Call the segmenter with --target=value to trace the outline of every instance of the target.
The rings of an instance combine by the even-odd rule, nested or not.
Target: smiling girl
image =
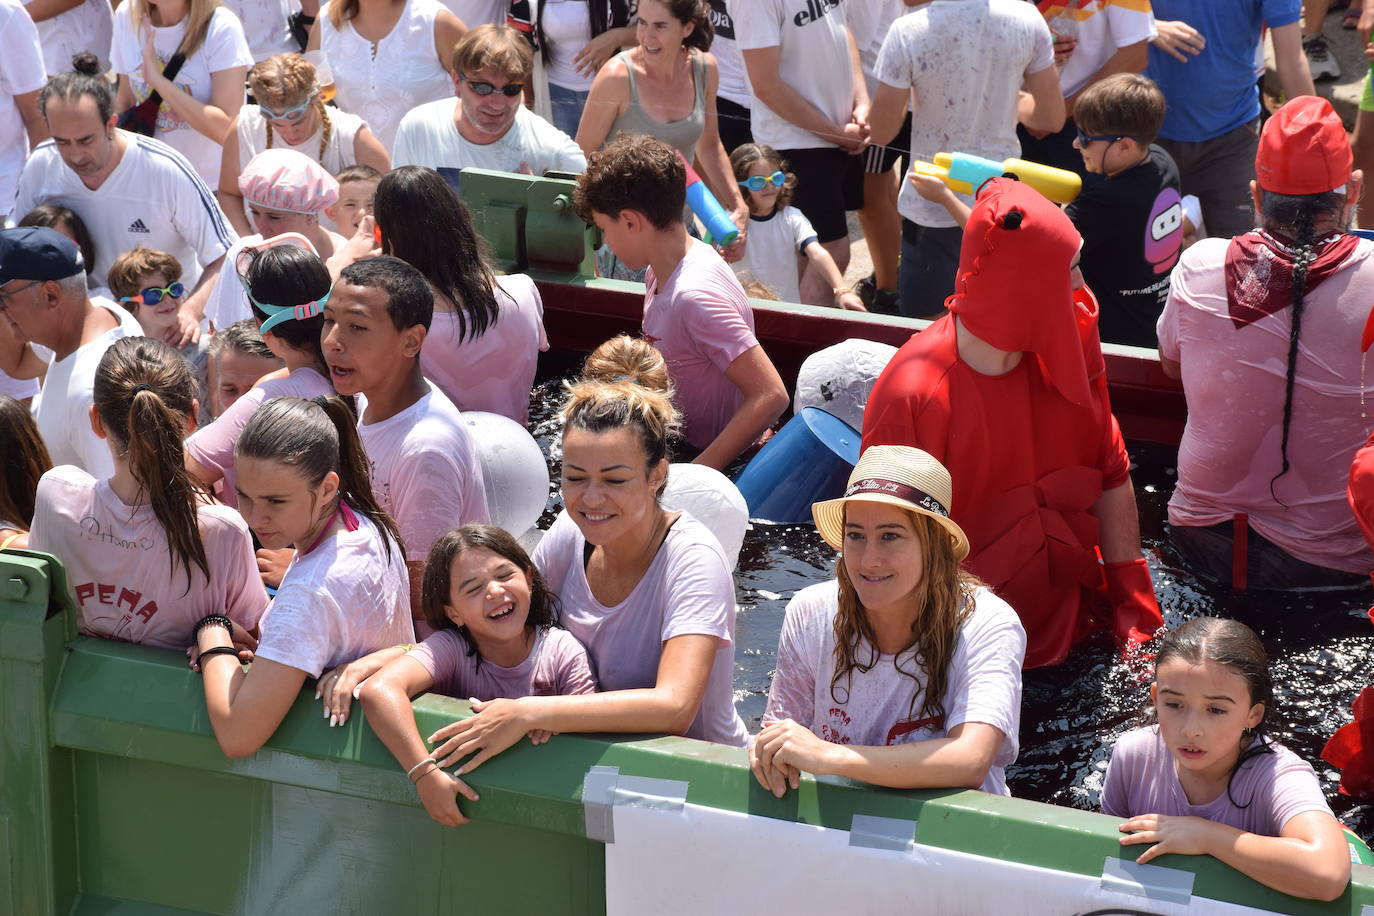
[[[750,764],[759,783],[779,797],[799,784],[800,772],[840,775],[877,785],[901,788],[969,787],[1008,795],[1003,769],[1016,759],[1025,635],[1015,611],[958,565],[968,553],[968,538],[949,516],[951,483],[947,470],[929,454],[908,446],[874,446],[864,452],[851,475],[844,497],[812,506],[817,528],[827,543],[841,551],[836,580],[805,588],[790,601],[779,642],[777,666],[760,732],[750,750]]]
[[[1102,792],[1102,812],[1130,819],[1121,825],[1122,845],[1155,844],[1135,860],[1143,864],[1163,854],[1210,854],[1268,887],[1294,896],[1330,900],[1341,895],[1350,879],[1350,858],[1342,830],[1327,805],[1312,767],[1264,734],[1275,701],[1265,650],[1253,631],[1238,621],[1206,617],[1193,619],[1166,634],[1158,652],[1151,696],[1157,723],[1122,735],[1115,745]]]
[[[211,614],[197,623],[193,660],[203,673],[207,709],[220,746],[230,758],[253,754],[271,737],[298,695],[305,679],[384,647],[413,641],[404,553],[393,522],[377,504],[371,491],[367,458],[357,436],[351,411],[340,398],[277,398],[255,412],[236,445],[237,489],[241,514],[266,549],[295,548],[295,554],[262,625],[262,634],[251,669],[231,668],[218,656],[230,655],[231,637],[225,618]]]

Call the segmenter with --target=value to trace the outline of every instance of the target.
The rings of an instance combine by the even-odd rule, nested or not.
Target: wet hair
[[[283,110],[300,104],[313,97],[313,108],[322,121],[322,127],[318,158],[322,161],[333,130],[327,107],[318,93],[316,68],[300,53],[283,53],[264,59],[253,66],[248,72],[247,79],[250,94],[260,103],[265,102],[274,109]],[[274,131],[271,121],[264,118],[267,150],[273,147]]]
[[[1190,665],[1199,665],[1209,661],[1222,665],[1244,680],[1248,688],[1250,705],[1263,704],[1264,710],[1261,720],[1253,729],[1246,729],[1242,736],[1249,747],[1243,747],[1228,777],[1227,798],[1238,808],[1247,808],[1254,798],[1241,805],[1231,795],[1231,785],[1241,766],[1253,757],[1274,752],[1265,730],[1274,709],[1274,693],[1267,655],[1261,641],[1252,629],[1237,620],[1199,616],[1165,633],[1155,659],[1156,668],[1176,659]]]
[[[579,217],[589,224],[594,222],[593,213],[598,212],[617,220],[623,210],[634,210],[642,213],[656,229],[664,230],[681,221],[685,202],[685,167],[680,155],[670,146],[656,138],[645,135],[628,136],[621,133],[604,148],[591,154],[585,171],[579,176],[574,196],[574,207]]]
[[[394,548],[405,553],[396,524],[375,499],[370,481],[371,467],[356,428],[356,418],[346,403],[336,395],[308,400],[286,396],[269,400],[256,410],[246,424],[235,446],[235,462],[248,458],[275,462],[293,468],[312,489],[318,486],[328,473],[333,472],[339,477],[338,498],[372,521],[380,533],[389,559]]]
[[[451,60],[453,72],[469,77],[485,70],[493,70],[503,75],[508,82],[528,83],[533,69],[533,55],[528,41],[514,28],[508,25],[487,23],[470,29],[453,49]]]
[[[920,543],[922,576],[913,594],[912,649],[894,656],[893,667],[914,682],[907,718],[916,716],[916,695],[923,690],[919,716],[936,720],[934,728],[941,728],[946,711],[943,704],[959,629],[975,608],[974,591],[984,583],[960,567],[953,539],[944,527],[930,517],[920,513],[906,512]],[[854,670],[865,674],[881,662],[874,632],[841,555],[836,564],[838,587],[838,610],[834,620],[834,663],[829,692],[836,703],[847,703]],[[867,654],[860,658],[861,643]],[[912,668],[902,666],[907,660]]]
[[[620,334],[600,344],[585,360],[580,375],[581,380],[589,382],[612,383],[625,379],[650,389],[666,393],[671,397],[672,389],[671,380],[666,361],[660,352],[646,340]]]
[[[115,112],[115,95],[112,85],[104,76],[98,59],[94,53],[80,52],[72,57],[72,70],[57,75],[50,79],[40,92],[38,102],[40,112],[46,119],[48,100],[55,98],[73,103],[83,96],[89,95],[95,100],[102,123],[108,123]]]
[[[0,441],[6,444],[0,451],[0,525],[19,525],[26,531],[31,524],[34,512],[36,488],[42,475],[54,465],[32,416],[24,405],[10,396],[0,394]]]
[[[177,50],[189,58],[199,50],[206,40],[215,10],[221,6],[220,0],[187,0],[187,11],[184,19],[185,27],[184,35]],[[135,34],[143,35],[142,26],[145,19],[150,19],[150,0],[131,0],[130,19]],[[147,24],[152,27],[151,20]]]
[[[395,328],[400,332],[420,324],[427,330],[432,322],[434,294],[424,275],[418,269],[395,256],[383,255],[357,261],[345,268],[338,279],[353,286],[382,289],[388,296],[387,312]]]
[[[773,148],[764,144],[748,143],[739,146],[731,153],[729,159],[733,174],[737,181],[747,180],[749,170],[756,162],[763,161],[768,163],[776,170],[784,171],[786,178],[775,201],[774,213],[790,205],[797,182],[795,174],[789,171],[787,161]],[[741,194],[749,189],[741,188]]]
[[[581,378],[565,384],[567,395],[560,416],[564,425],[564,436],[572,429],[601,433],[626,428],[633,430],[640,441],[645,457],[646,470],[656,467],[661,461],[670,460],[670,443],[679,430],[680,416],[673,404],[671,388],[654,387],[658,381],[656,371],[644,377],[642,356],[633,347],[613,348],[595,368],[596,378]],[[611,379],[602,382],[599,377]]]
[[[244,248],[248,263],[240,275],[254,299],[267,305],[294,306],[318,300],[331,290],[331,280],[328,270],[317,255],[305,248],[287,244],[262,249]],[[322,314],[307,318],[286,320],[274,326],[270,332],[292,347],[309,353],[317,365],[324,366],[321,338],[324,319]],[[250,309],[260,324],[270,316],[250,300]]]
[[[469,524],[447,532],[434,542],[427,556],[421,591],[424,618],[433,630],[455,630],[463,639],[468,657],[476,657],[479,667],[482,659],[479,649],[465,627],[456,625],[445,613],[445,605],[449,604],[452,585],[451,571],[453,562],[468,549],[486,549],[510,561],[526,576],[530,586],[530,603],[526,625],[537,630],[557,626],[560,613],[558,599],[528,555],[515,538],[502,528],[485,524]]]
[[[436,170],[418,166],[403,166],[384,175],[377,187],[372,210],[382,236],[382,250],[417,268],[431,286],[454,304],[458,325],[458,342],[479,337],[497,322],[499,311],[494,274],[487,259],[485,242],[475,230],[468,209]]]
[[[37,206],[24,216],[17,225],[21,227],[46,227],[55,229],[65,235],[69,233],[76,243],[88,270],[94,265],[96,252],[93,240],[88,228],[80,216],[73,211],[61,205],[48,203]]]
[[[694,25],[693,31],[683,39],[683,45],[704,52],[709,51],[714,37],[714,29],[711,22],[710,9],[706,0],[659,0],[666,8],[670,15],[684,25]],[[642,20],[642,9],[636,15]]]
[[[171,254],[142,246],[138,246],[120,255],[108,271],[107,284],[112,294],[118,299],[139,296],[143,277],[152,273],[162,274],[168,284],[182,279],[182,268],[180,262]],[[137,304],[120,302],[129,312],[135,312]]]
[[[186,468],[183,443],[189,418],[194,415],[196,382],[186,360],[162,341],[146,337],[125,337],[116,341],[103,355],[96,370],[93,389],[94,405],[108,436],[126,456],[131,474],[167,536],[171,570],[179,563],[186,572],[189,593],[192,563],[209,579],[210,570],[199,527],[198,507],[212,501],[208,491]]]
[[[257,321],[251,318],[238,321],[225,328],[217,330],[211,338],[209,351],[211,356],[217,356],[226,351],[236,351],[255,358],[276,360],[280,365],[281,361],[269,348],[259,332]]]
[[[1165,97],[1154,81],[1139,73],[1117,73],[1092,84],[1078,96],[1073,109],[1073,120],[1086,135],[1120,135],[1130,137],[1143,146],[1150,145],[1158,135],[1165,117]]]
[[[358,163],[344,168],[335,175],[336,181],[341,185],[347,182],[358,181],[380,181],[382,174],[375,168],[366,164]]]
[[[1285,392],[1282,412],[1281,453],[1281,470],[1269,481],[1270,494],[1280,505],[1284,505],[1275,492],[1275,483],[1290,470],[1288,451],[1301,328],[1305,313],[1305,300],[1309,267],[1316,255],[1316,226],[1322,221],[1338,218],[1347,200],[1346,195],[1334,192],[1309,195],[1287,195],[1264,191],[1261,200],[1261,224],[1268,231],[1275,234],[1294,251],[1291,286],[1293,299],[1290,312],[1289,342],[1286,359]]]

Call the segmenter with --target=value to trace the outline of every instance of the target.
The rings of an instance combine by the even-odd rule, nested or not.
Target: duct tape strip
[[[582,795],[584,810],[584,826],[586,837],[604,843],[614,843],[613,808],[618,805],[682,812],[684,808],[689,785],[686,781],[620,775],[618,767],[604,766],[592,766],[584,778]]]
[[[849,846],[854,847],[861,847],[910,853],[914,847],[917,821],[868,815],[854,814],[849,833]]]
[[[1191,900],[1194,878],[1193,873],[1156,865],[1142,864],[1115,857],[1106,857],[1101,878],[1101,888],[1144,897],[1149,899],[1184,904],[1188,904]]]
[[[1360,916],[1374,916],[1374,905],[1369,905],[1367,904],[1362,906]]]

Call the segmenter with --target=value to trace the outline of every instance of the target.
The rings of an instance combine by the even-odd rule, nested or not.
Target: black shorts
[[[909,149],[912,126],[912,113],[908,112],[898,132],[890,142],[883,146],[869,146],[863,155],[865,173],[878,175],[887,173],[893,168],[899,158],[906,158],[909,162],[910,154]]]
[[[810,221],[817,234],[818,241],[825,243],[848,237],[846,211],[862,209],[863,203],[863,157],[849,154],[837,148],[809,148],[804,149],[778,150],[798,180],[792,202]]]
[[[718,130],[723,148],[727,155],[731,154],[738,146],[752,142],[750,110],[728,99],[718,96],[716,100],[718,120]]]

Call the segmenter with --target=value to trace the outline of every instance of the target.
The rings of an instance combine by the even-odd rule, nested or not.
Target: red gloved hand
[[[1164,625],[1145,558],[1137,560],[1104,564],[1109,600],[1113,608],[1113,630],[1118,643],[1145,643]]]
[[[1339,793],[1354,796],[1374,796],[1374,686],[1363,690],[1353,703],[1354,720],[1336,731],[1321,751],[1321,758],[1342,770],[1339,786]]]

